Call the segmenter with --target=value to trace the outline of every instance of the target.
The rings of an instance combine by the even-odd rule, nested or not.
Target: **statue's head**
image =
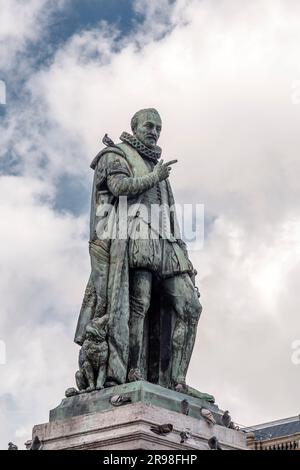
[[[131,126],[133,134],[145,145],[150,148],[155,147],[159,138],[161,132],[162,124],[161,118],[157,110],[153,108],[149,108],[147,109],[143,109],[135,113],[131,121]]]

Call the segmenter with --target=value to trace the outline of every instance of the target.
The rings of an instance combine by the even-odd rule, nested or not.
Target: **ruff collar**
[[[161,153],[162,151],[160,147],[158,146],[153,147],[155,148],[150,148],[145,145],[133,135],[130,134],[126,132],[123,132],[120,137],[120,140],[130,145],[139,152],[141,156],[146,158],[155,162],[161,157]]]

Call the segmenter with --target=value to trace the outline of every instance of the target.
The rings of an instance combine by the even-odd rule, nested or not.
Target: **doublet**
[[[129,267],[133,269],[138,269],[149,270],[159,277],[164,278],[169,277],[186,272],[191,270],[191,264],[179,246],[176,239],[171,232],[170,215],[167,194],[167,189],[165,180],[156,184],[144,193],[141,202],[145,211],[139,211],[139,215],[134,223],[135,225],[128,242]],[[146,161],[150,172],[152,165]]]
[[[126,142],[115,146],[108,154],[108,165],[106,172],[108,191],[116,192],[121,179],[128,195],[128,203],[133,204],[132,195],[141,194],[140,207],[133,218],[128,218],[128,262],[131,269],[149,270],[162,278],[170,277],[175,275],[193,271],[193,267],[186,254],[178,242],[171,219],[173,215],[170,209],[168,186],[165,180],[154,183],[151,179],[153,175],[152,171],[155,163],[143,157]],[[120,149],[123,155],[119,153]],[[147,183],[148,187],[144,188]]]

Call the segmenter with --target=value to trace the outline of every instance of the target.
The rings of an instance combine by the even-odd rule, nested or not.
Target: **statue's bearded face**
[[[154,113],[141,113],[138,119],[136,129],[135,127],[134,133],[139,140],[145,145],[150,148],[155,146],[159,138],[161,132],[162,124],[161,120],[158,114]]]

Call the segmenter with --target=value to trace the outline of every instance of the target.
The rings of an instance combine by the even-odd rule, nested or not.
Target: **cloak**
[[[118,227],[118,212],[119,198],[114,196],[108,189],[106,182],[109,174],[118,173],[123,173],[130,177],[146,176],[150,171],[139,152],[125,142],[104,149],[96,156],[91,165],[94,170],[94,177],[92,193],[90,221],[90,257],[98,256],[98,260],[106,270],[107,274],[101,278],[102,288],[106,291],[105,306],[105,313],[109,314],[108,331],[108,340],[109,352],[107,370],[107,380],[112,380],[120,384],[127,382],[129,350],[129,273],[128,250],[128,238],[113,237],[101,243],[106,243],[104,253],[108,251],[108,257],[106,261],[102,253],[97,234],[102,233],[109,227],[108,234],[114,228]],[[167,387],[170,365],[170,346],[172,330],[172,316],[163,316],[159,300],[154,299],[148,317],[152,318],[145,327],[144,372],[149,381],[159,383]],[[79,345],[83,343],[86,326],[95,315],[100,300],[97,296],[95,286],[95,278],[92,271],[85,293],[79,317],[74,340]],[[188,258],[185,244],[178,236],[179,231],[176,214],[172,212],[171,225],[171,235],[177,239],[186,262]],[[143,194],[127,198],[128,213],[130,214],[130,206],[134,206],[135,212],[142,200]],[[165,182],[167,205],[174,206],[174,198],[168,178]],[[108,207],[107,211],[99,210],[99,207]],[[186,271],[191,271],[190,263]],[[133,215],[127,219],[134,219]],[[130,227],[131,220],[127,221]]]

